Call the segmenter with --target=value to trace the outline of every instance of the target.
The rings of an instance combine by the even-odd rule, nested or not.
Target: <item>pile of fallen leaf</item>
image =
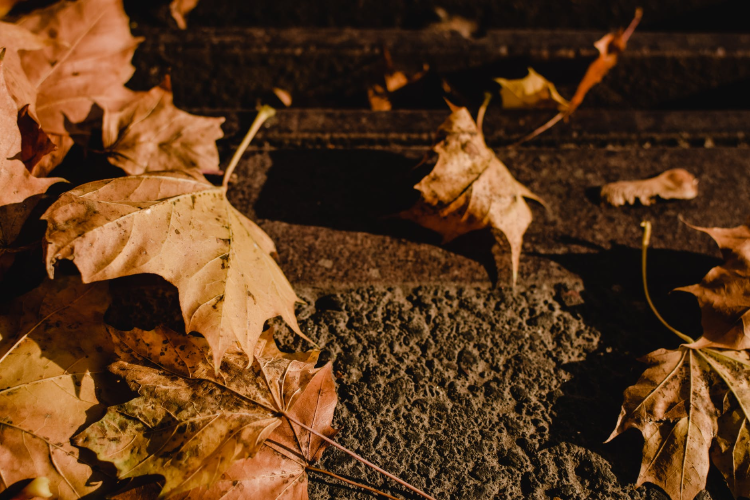
[[[227,201],[231,175],[249,141],[274,111],[264,106],[225,171],[221,172],[216,140],[222,137],[222,118],[195,116],[174,107],[170,79],[144,93],[124,87],[134,71],[130,61],[140,40],[132,36],[121,0],[66,0],[0,25],[0,279],[18,255],[41,244],[48,277],[36,288],[6,305],[0,320],[0,490],[15,498],[93,496],[200,498],[307,498],[307,471],[323,473],[390,498],[387,494],[312,467],[328,446],[334,446],[425,498],[432,498],[335,443],[331,425],[337,400],[331,365],[318,366],[318,351],[281,353],[266,322],[278,316],[301,337],[293,306],[299,300],[274,259],[275,245],[265,233]],[[724,251],[727,263],[712,270],[700,284],[684,289],[697,296],[703,311],[704,336],[696,341],[672,329],[685,343],[676,350],[659,350],[645,357],[650,366],[636,385],[627,390],[620,420],[612,437],[633,426],[645,436],[644,460],[638,482],[655,482],[675,499],[691,499],[704,487],[710,461],[720,469],[736,496],[750,496],[750,299],[750,227],[706,230]],[[517,278],[523,237],[533,217],[525,199],[544,201],[518,182],[485,142],[482,125],[489,97],[474,120],[466,107],[453,106],[433,149],[438,157],[432,171],[415,186],[422,196],[416,205],[401,215],[440,233],[446,242],[473,230],[492,227],[509,241],[514,284]],[[529,140],[573,114],[589,91],[615,65],[640,19],[640,10],[628,28],[605,36],[595,44],[599,52],[569,102],[533,68],[523,80],[498,79],[504,108],[547,106],[558,114],[519,142]],[[120,331],[104,322],[110,299],[107,281],[136,274],[158,275],[178,289],[184,332],[167,329]],[[697,195],[697,180],[678,168],[649,180],[616,182],[601,188],[603,202],[651,204],[654,198],[691,199]],[[50,176],[76,144],[122,170],[120,177],[61,187],[67,180]],[[394,69],[388,51],[385,84],[369,89],[373,109],[390,110],[390,94],[422,77],[423,73],[408,77]],[[174,1],[170,7],[181,28],[197,0]],[[32,215],[42,207],[47,232],[38,235]],[[60,261],[71,261],[79,275],[59,271]],[[286,106],[292,104],[289,93],[273,89]],[[221,176],[221,184],[211,182],[206,176]],[[60,196],[47,194],[54,185]]]
[[[130,61],[140,41],[132,36],[121,0],[63,1],[21,17],[16,23],[0,22],[0,183],[0,272],[7,270],[15,256],[41,241],[48,279],[7,306],[0,320],[0,489],[17,498],[50,497],[71,499],[93,494],[99,497],[129,488],[129,479],[142,478],[139,494],[191,498],[307,498],[307,472],[329,445],[337,446],[331,424],[337,400],[330,364],[317,366],[318,350],[288,354],[278,350],[266,320],[279,316],[302,337],[293,308],[298,298],[273,258],[275,246],[268,236],[227,201],[230,175],[248,142],[274,110],[265,106],[217,186],[203,174],[221,174],[216,140],[222,137],[222,118],[198,117],[175,108],[169,80],[144,93],[124,87],[134,71]],[[178,289],[185,330],[119,331],[105,323],[109,280],[144,273],[159,275]],[[44,193],[65,179],[47,176],[60,164],[75,144],[101,155],[128,175],[81,184],[55,197]],[[46,234],[33,234],[32,211],[45,206]],[[81,276],[60,275],[56,263],[71,260]]]

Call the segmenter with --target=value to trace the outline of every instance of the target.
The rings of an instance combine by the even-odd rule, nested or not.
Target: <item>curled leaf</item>
[[[601,199],[615,206],[621,206],[627,204],[633,204],[638,200],[644,206],[651,205],[656,197],[664,199],[678,199],[689,200],[695,198],[698,193],[698,181],[692,174],[681,168],[668,170],[655,177],[643,180],[625,181],[619,181],[607,184],[601,188]]]
[[[273,242],[260,228],[230,205],[222,188],[214,186],[195,170],[152,173],[89,183],[63,194],[47,211],[42,218],[47,221],[46,248],[47,269],[50,276],[54,275],[56,262],[64,259],[73,260],[86,283],[145,273],[157,274],[177,287],[187,330],[201,333],[207,339],[217,368],[224,352],[238,341],[245,352],[251,353],[267,319],[280,316],[301,336],[294,311],[297,296],[270,254],[276,251]]]
[[[163,83],[147,92],[138,93],[133,101],[119,111],[104,111],[102,137],[109,161],[131,175],[153,171],[198,168],[203,171],[216,171],[219,167],[219,156],[215,141],[223,136],[221,125],[225,119],[196,116],[174,107],[170,82],[168,77]]]
[[[569,106],[564,112],[565,116],[572,114],[582,103],[586,95],[591,88],[600,82],[609,71],[617,64],[619,56],[625,50],[628,41],[631,36],[640,22],[642,15],[642,9],[638,8],[633,19],[630,24],[625,30],[621,29],[613,33],[609,33],[596,42],[594,45],[599,52],[599,56],[590,65],[578,86]]]
[[[514,80],[502,78],[496,78],[495,81],[501,85],[501,95],[503,108],[510,109],[518,108],[555,107],[563,112],[569,105],[568,101],[559,94],[554,85],[538,73],[532,68],[529,67],[527,76],[523,78]]]
[[[401,215],[441,234],[445,243],[463,234],[490,226],[502,232],[510,243],[513,278],[516,282],[523,236],[532,219],[532,214],[524,198],[542,201],[513,177],[506,167],[486,145],[482,134],[466,108],[455,108],[440,130],[444,137],[433,149],[438,155],[438,160],[432,171],[414,187],[421,192],[421,198],[415,206]]]

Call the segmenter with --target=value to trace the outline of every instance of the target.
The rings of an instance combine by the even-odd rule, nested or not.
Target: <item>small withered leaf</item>
[[[272,257],[276,247],[265,232],[230,205],[223,189],[212,185],[196,170],[158,172],[93,182],[64,193],[42,216],[48,223],[46,235],[46,257],[48,273],[53,277],[55,263],[63,259],[72,260],[78,268],[85,283],[144,273],[158,274],[177,287],[184,320],[188,331],[195,331],[207,338],[217,368],[224,352],[238,341],[247,354],[252,352],[266,320],[280,315],[301,337],[294,311],[297,296]]]
[[[49,481],[49,487],[56,499],[78,499],[97,490],[102,480],[111,485],[113,478],[98,473],[69,441],[84,424],[104,411],[104,405],[100,404],[98,393],[108,387],[107,365],[114,359],[113,345],[103,323],[103,317],[110,301],[106,284],[83,285],[78,278],[68,277],[46,282],[22,297],[9,308],[12,314],[0,317],[0,454],[0,467],[3,472],[0,491],[19,481],[44,475]]]
[[[441,234],[444,244],[463,234],[490,226],[502,232],[510,243],[513,283],[517,278],[523,236],[532,219],[532,214],[524,198],[530,198],[543,203],[537,196],[515,179],[505,166],[485,143],[482,133],[466,108],[455,108],[447,120],[441,125],[440,132],[445,136],[433,149],[438,155],[438,160],[432,171],[414,187],[421,192],[421,198],[414,207],[401,215]]]
[[[215,141],[223,137],[221,126],[225,119],[198,116],[182,111],[173,105],[173,96],[168,78],[163,84],[145,92],[138,92],[133,101],[120,110],[105,110],[102,127],[103,146],[108,153],[108,160],[132,176],[152,171],[173,170],[197,168],[204,172],[216,172],[219,168],[219,155]]]
[[[656,197],[664,199],[678,199],[687,200],[694,199],[698,193],[698,180],[689,172],[680,168],[668,170],[655,177],[643,180],[619,181],[607,184],[602,187],[600,195],[602,200],[614,206],[621,206],[627,204],[633,204],[638,200],[644,206],[652,205]]]
[[[271,329],[265,332],[258,343],[249,368],[247,355],[238,349],[230,349],[223,358],[220,371],[216,372],[210,359],[205,356],[206,348],[204,340],[160,328],[150,332],[139,330],[124,332],[110,329],[122,359],[108,369],[125,380],[138,397],[125,404],[110,408],[102,420],[90,426],[75,438],[75,443],[95,451],[100,459],[114,463],[120,479],[156,474],[164,477],[162,496],[184,493],[198,487],[215,485],[237,462],[256,456],[263,444],[280,424],[285,413],[291,412],[318,371],[315,367],[318,352],[284,354],[276,348]]]
[[[561,96],[553,84],[529,66],[527,76],[520,79],[515,79],[495,78],[495,81],[501,85],[502,107],[507,109],[552,107],[564,111],[569,105],[568,101]]]

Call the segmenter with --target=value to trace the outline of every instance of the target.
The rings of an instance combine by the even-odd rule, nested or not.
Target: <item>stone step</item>
[[[253,108],[259,100],[273,100],[271,89],[278,86],[292,93],[294,108],[367,108],[366,88],[382,81],[384,71],[383,47],[389,47],[396,68],[412,74],[428,63],[432,71],[421,81],[393,95],[395,109],[442,109],[442,81],[446,80],[461,101],[478,106],[485,91],[498,92],[492,77],[523,77],[529,65],[554,82],[564,96],[570,97],[596,52],[593,45],[607,30],[581,32],[565,31],[490,30],[481,38],[466,39],[457,34],[412,30],[199,28],[182,31],[148,27],[134,30],[145,39],[135,56],[136,73],[131,86],[142,89],[157,84],[167,71],[172,73],[177,105],[189,108],[236,109]],[[634,109],[750,109],[750,99],[746,90],[750,74],[750,34],[701,34],[637,32],[617,67],[586,97],[585,108]]]
[[[230,190],[230,198],[240,210],[259,222],[277,243],[282,268],[293,283],[326,287],[346,287],[373,284],[430,283],[510,283],[508,243],[495,243],[490,232],[476,232],[443,247],[435,234],[390,216],[409,207],[416,197],[412,187],[426,172],[425,167],[414,170],[431,142],[425,121],[409,120],[396,113],[345,113],[292,110],[280,112],[276,122],[263,131],[256,146],[246,154],[237,171],[238,181]],[[638,141],[686,131],[685,144],[698,146],[707,136],[718,137],[717,130],[729,137],[741,129],[742,113],[704,117],[703,123],[696,113],[619,113],[619,121],[613,115],[596,131],[595,111],[589,113],[591,128],[599,137],[585,144],[586,132],[581,128],[579,143],[561,147],[531,147],[495,150],[515,177],[548,202],[549,211],[530,201],[535,219],[526,235],[519,279],[525,284],[556,281],[580,274],[586,262],[604,259],[603,272],[624,266],[638,273],[641,220],[648,219],[654,223],[653,246],[667,271],[681,259],[696,255],[719,256],[711,239],[687,227],[681,219],[696,225],[729,227],[743,223],[750,209],[746,194],[750,188],[747,147],[667,147],[663,144],[646,148]],[[654,205],[617,208],[600,205],[597,195],[600,185],[617,180],[646,178],[673,167],[686,168],[700,179],[700,195],[693,201],[660,202]],[[600,147],[614,136],[635,138],[618,147]],[[425,112],[435,127],[448,113]],[[388,138],[398,133],[409,139],[399,142]],[[223,145],[228,150],[238,140],[236,136]],[[340,127],[338,139],[331,141],[331,134]],[[492,118],[488,114],[487,131],[491,131]]]

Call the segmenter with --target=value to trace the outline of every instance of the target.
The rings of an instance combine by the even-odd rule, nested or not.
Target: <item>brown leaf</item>
[[[82,123],[89,116],[94,102],[106,110],[118,109],[132,99],[132,92],[123,86],[135,71],[130,61],[140,40],[132,37],[129,27],[129,20],[123,9],[121,0],[80,0],[75,2],[60,2],[33,12],[18,21],[19,26],[55,42],[39,50],[25,52],[20,56],[23,68],[37,94],[36,109],[32,109],[32,115],[37,117],[41,126],[58,148],[57,154],[38,166],[39,175],[46,175],[73,145],[66,123]]]
[[[429,66],[425,63],[422,70],[409,77],[405,73],[395,70],[390,52],[387,47],[383,47],[383,57],[385,64],[384,85],[375,84],[368,88],[368,99],[370,103],[371,110],[376,111],[388,111],[392,109],[391,99],[391,95],[406,86],[414,83],[420,80],[426,75],[429,70]]]
[[[34,119],[29,115],[29,105],[25,105],[18,111],[18,124],[22,139],[22,146],[20,155],[20,159],[29,171],[33,172],[35,165],[41,161],[43,157],[54,151],[56,147]]]
[[[170,3],[170,11],[172,16],[180,29],[187,29],[187,26],[185,16],[193,10],[197,5],[200,0],[172,0]]]
[[[103,144],[109,155],[108,160],[132,176],[152,171],[198,168],[203,171],[217,171],[219,167],[219,156],[215,141],[223,136],[221,125],[225,119],[196,116],[174,107],[170,82],[168,77],[163,84],[152,89],[148,92],[140,92],[132,102],[119,111],[105,111],[103,121]]]
[[[160,328],[150,332],[135,330],[128,332],[111,331],[121,355],[130,361],[119,361],[109,366],[112,372],[124,378],[138,397],[125,404],[110,408],[105,416],[76,437],[76,443],[97,453],[100,459],[114,463],[120,479],[155,474],[165,477],[162,496],[177,494],[205,485],[215,484],[232,465],[257,453],[263,443],[279,425],[283,414],[291,410],[314,375],[318,352],[284,354],[277,350],[270,329],[260,338],[250,368],[247,356],[237,348],[229,350],[223,358],[220,371],[216,372],[211,361],[205,357],[206,348],[204,340]]]
[[[529,66],[527,76],[520,79],[515,79],[495,78],[495,81],[501,85],[501,90],[502,104],[505,109],[528,108],[554,107],[562,111],[568,108],[569,103],[559,94],[554,85],[530,67]]]
[[[725,259],[725,263],[710,270],[699,284],[676,289],[694,294],[701,308],[703,335],[697,342],[698,347],[708,346],[733,349],[750,349],[750,295],[748,291],[750,284],[750,227],[744,225],[733,228],[706,228],[692,227],[709,235],[717,242]]]
[[[113,350],[109,335],[104,327],[103,316],[109,302],[106,284],[84,285],[76,278],[60,278],[53,281],[47,281],[12,304],[9,315],[0,317],[0,453],[0,492],[20,480],[43,476],[49,479],[52,492],[56,498],[77,499],[98,489],[105,476],[95,472],[69,441],[79,428],[104,409],[97,395],[107,377],[106,367],[112,360]]]
[[[627,29],[609,33],[595,43],[594,45],[599,52],[599,56],[592,62],[578,86],[569,106],[564,112],[564,116],[569,116],[580,106],[589,90],[601,81],[606,74],[617,64],[619,55],[625,50],[627,43],[640,21],[642,16],[642,9],[638,8],[633,19]]]
[[[29,106],[32,117],[36,114],[35,108],[37,95],[36,89],[29,80],[23,68],[18,51],[35,51],[45,48],[50,41],[41,36],[37,35],[22,27],[15,24],[0,22],[0,47],[6,47],[6,52],[3,61],[3,72],[8,91],[20,111],[25,106]]]
[[[421,199],[414,208],[401,214],[405,218],[413,220],[443,235],[443,242],[447,242],[463,234],[487,227],[499,230],[505,235],[510,245],[514,284],[517,276],[523,236],[532,219],[532,215],[524,197],[542,201],[513,177],[505,166],[486,145],[482,134],[466,108],[453,108],[453,112],[440,128],[440,132],[446,137],[433,148],[439,154],[437,163],[430,174],[414,187],[421,192]]]
[[[693,348],[682,345],[677,351],[661,349],[650,354],[643,360],[651,365],[636,384],[625,391],[623,405],[617,426],[610,440],[631,427],[639,429],[644,437],[643,459],[637,485],[648,482],[658,485],[674,500],[692,500],[705,486],[711,457],[728,480],[735,496],[747,496],[748,470],[737,466],[750,461],[747,455],[747,442],[733,432],[745,427],[750,407],[750,364],[746,353]],[[739,460],[730,464],[726,457],[727,452]],[[719,448],[710,453],[712,443]]]
[[[53,276],[55,262],[64,259],[73,260],[86,283],[142,273],[158,274],[178,288],[183,316],[187,329],[201,333],[208,340],[217,368],[224,352],[237,342],[250,354],[266,320],[279,315],[301,336],[294,312],[297,296],[270,254],[275,252],[274,244],[262,230],[230,205],[223,190],[210,184],[199,172],[192,170],[153,173],[94,182],[81,186],[62,195],[42,217],[48,221],[46,254],[48,273]]]
[[[12,158],[22,156],[22,138],[18,123],[18,112],[15,104],[9,94],[4,81],[4,70],[0,75],[0,185],[4,187],[0,192],[0,206],[19,203],[32,196],[46,192],[50,185],[63,180],[58,178],[39,179],[31,175],[21,161]],[[0,69],[5,65],[0,55]],[[3,53],[8,54],[4,49],[0,49]]]
[[[695,198],[698,193],[698,181],[692,174],[681,168],[668,170],[655,177],[643,180],[621,181],[607,184],[601,188],[601,199],[615,206],[621,206],[625,204],[634,204],[637,199],[644,206],[651,205],[657,196],[663,199],[678,199],[689,200]]]
[[[280,423],[254,457],[237,462],[228,469],[223,477],[212,486],[195,489],[177,499],[239,500],[247,497],[250,492],[257,498],[271,498],[279,500],[308,500],[308,482],[306,467],[318,461],[327,446],[325,441],[286,419]],[[331,426],[337,399],[332,373],[332,365],[329,363],[316,372],[287,414],[327,437],[332,438],[336,432]]]

